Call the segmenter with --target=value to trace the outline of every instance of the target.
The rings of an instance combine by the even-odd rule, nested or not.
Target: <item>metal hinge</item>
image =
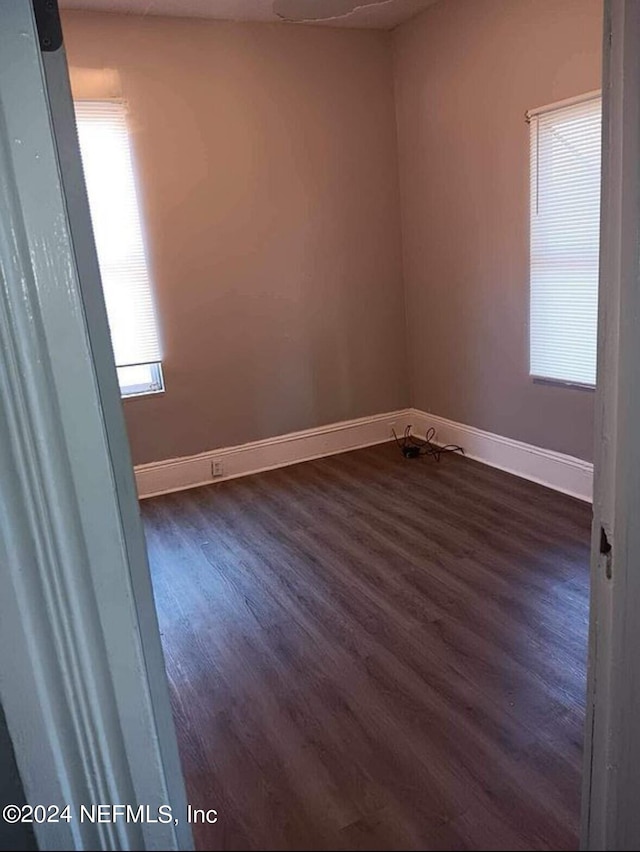
[[[62,44],[63,38],[57,0],[32,0],[32,4],[39,38],[40,48],[42,52],[49,52],[58,50]]]

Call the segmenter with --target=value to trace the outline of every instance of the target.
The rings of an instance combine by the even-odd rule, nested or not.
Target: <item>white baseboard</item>
[[[593,464],[577,458],[500,436],[415,409],[404,409],[393,412],[337,423],[236,446],[213,450],[193,456],[163,461],[137,466],[135,472],[139,496],[144,498],[218,482],[386,442],[392,439],[392,427],[400,434],[411,423],[415,435],[423,438],[431,425],[436,429],[436,441],[441,444],[454,443],[463,447],[467,456],[483,463],[587,501],[592,499]],[[212,469],[214,461],[222,463],[223,475],[213,477]]]
[[[236,446],[212,450],[197,455],[140,465],[134,468],[139,497],[144,498],[218,482],[386,442],[392,439],[392,428],[401,433],[410,421],[409,408],[397,411],[336,423]],[[212,477],[213,462],[221,462],[224,475]]]
[[[411,409],[409,418],[414,432],[420,437],[424,437],[429,426],[436,428],[437,444],[457,444],[463,447],[467,456],[488,465],[508,472],[586,501],[592,501],[593,485],[593,467],[592,463],[561,453],[541,448],[462,424],[416,409]]]

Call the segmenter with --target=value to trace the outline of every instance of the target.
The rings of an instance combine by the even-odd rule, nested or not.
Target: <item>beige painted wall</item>
[[[165,354],[166,395],[124,402],[135,463],[179,456],[412,405],[461,422],[587,459],[592,458],[593,392],[532,381],[528,375],[528,134],[523,111],[600,86],[602,0],[443,0],[392,33],[67,12],[63,19],[69,62],[80,67],[117,69],[128,101]],[[407,344],[412,393],[405,375]]]
[[[125,410],[135,463],[180,456],[406,406],[409,400],[405,369],[405,329],[392,64],[389,33],[70,12],[62,16],[69,63],[80,67],[117,69],[129,104],[152,270],[164,344],[166,395],[126,401]]]
[[[528,128],[524,120],[524,111],[600,87],[602,6],[601,0],[443,0],[394,32],[394,43],[405,276],[413,404],[427,411],[506,436],[587,459],[592,459],[593,392],[531,381],[528,374]]]

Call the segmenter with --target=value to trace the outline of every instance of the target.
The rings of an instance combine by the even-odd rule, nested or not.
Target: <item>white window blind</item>
[[[531,184],[530,321],[530,372],[532,376],[586,385],[595,385],[596,364],[601,155],[601,97],[590,98],[530,115]]]
[[[116,365],[122,367],[160,362],[161,354],[153,301],[145,253],[124,103],[117,101],[98,101],[80,100],[75,102],[75,108],[81,154]]]

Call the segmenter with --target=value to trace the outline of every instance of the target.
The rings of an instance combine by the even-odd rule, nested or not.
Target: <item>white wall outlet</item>
[[[211,464],[211,472],[212,478],[224,477],[224,465],[223,460],[219,459],[217,460],[213,460]]]

